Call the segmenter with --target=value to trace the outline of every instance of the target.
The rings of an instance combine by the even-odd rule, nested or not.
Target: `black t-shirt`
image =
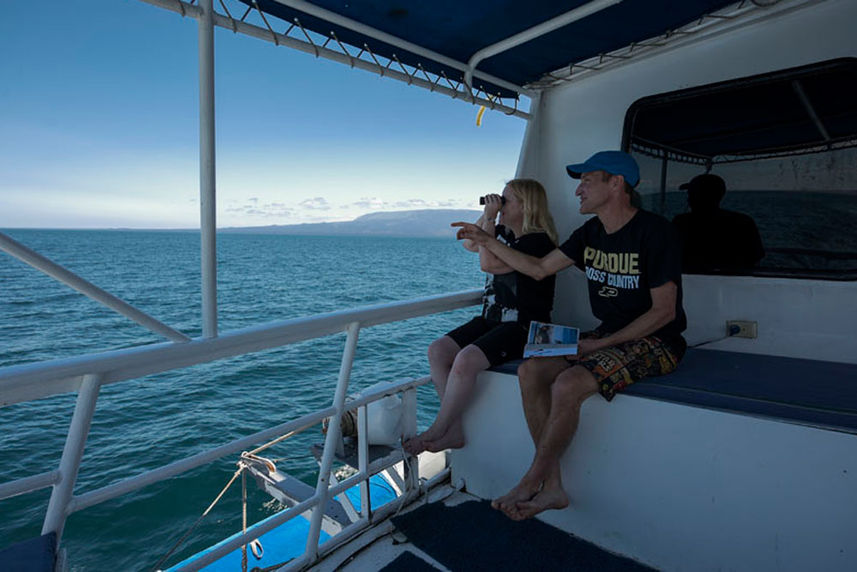
[[[555,288],[555,275],[538,281],[516,271],[504,274],[488,275],[483,296],[483,309],[482,316],[487,319],[506,322],[517,321],[527,326],[531,320],[550,321],[550,313],[552,308]],[[554,250],[555,246],[546,233],[540,232],[526,234],[517,239],[513,232],[502,225],[498,225],[495,230],[495,238],[516,250],[540,258]]]
[[[678,336],[686,327],[686,319],[682,306],[681,265],[679,240],[673,227],[665,218],[640,209],[629,222],[613,234],[607,234],[599,218],[593,217],[572,233],[571,237],[559,247],[587,276],[590,303],[593,314],[602,321],[600,329],[610,333],[620,330],[650,309],[652,304],[650,290],[671,281],[678,287],[675,319],[652,334],[667,339]]]

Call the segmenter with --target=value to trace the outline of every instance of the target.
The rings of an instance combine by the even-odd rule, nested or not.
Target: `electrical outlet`
[[[757,338],[757,321],[731,320],[726,322],[727,335],[731,337]]]

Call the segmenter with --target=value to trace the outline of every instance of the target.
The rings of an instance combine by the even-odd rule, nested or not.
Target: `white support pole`
[[[403,441],[412,438],[417,435],[417,398],[416,387],[403,391],[402,398],[403,411],[405,412],[404,418]],[[406,455],[404,460],[405,484],[405,492],[412,493],[419,488],[419,462],[417,456]]]
[[[201,261],[202,323],[203,337],[208,338],[218,337],[217,311],[216,238],[216,188],[215,147],[214,57],[213,0],[201,0],[200,5],[202,13],[198,20],[199,100],[200,120],[200,197],[201,219]]]
[[[358,408],[357,428],[358,456],[358,469],[359,473],[367,475],[367,479],[360,482],[361,500],[361,505],[360,512],[362,518],[366,519],[371,517],[370,489],[368,477],[369,475],[369,455],[368,432],[368,404]]]
[[[318,554],[318,542],[323,514],[329,495],[328,485],[337,439],[341,433],[340,424],[341,415],[343,411],[360,328],[359,322],[351,322],[346,329],[347,337],[342,358],[338,382],[334,398],[333,405],[337,413],[331,418],[325,441],[325,445],[319,470],[319,475],[316,490],[316,495],[319,499],[318,504],[314,506],[305,552],[303,558],[305,564],[314,562]]]
[[[101,384],[101,375],[85,375],[81,385],[59,467],[59,481],[54,486],[48,507],[43,527],[42,534],[56,532],[58,545],[62,534],[74,488],[95,408]]]

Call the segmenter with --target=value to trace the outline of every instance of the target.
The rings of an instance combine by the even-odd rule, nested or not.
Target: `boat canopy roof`
[[[708,24],[726,21],[739,15],[777,2],[737,2],[731,0],[579,0],[560,2],[553,0],[529,0],[525,2],[509,0],[437,0],[430,2],[403,2],[399,0],[312,0],[241,0],[249,9],[258,10],[340,45],[345,44],[406,66],[455,82],[460,82],[491,97],[514,97],[599,65],[609,60],[626,59],[637,52],[682,36]]]

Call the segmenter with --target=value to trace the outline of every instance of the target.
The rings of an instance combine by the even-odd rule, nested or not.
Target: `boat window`
[[[641,164],[641,181],[638,187],[643,207],[674,221],[683,239],[685,273],[777,276],[857,280],[857,150],[857,59],[849,58],[644,98],[631,105],[625,118],[624,146]]]

